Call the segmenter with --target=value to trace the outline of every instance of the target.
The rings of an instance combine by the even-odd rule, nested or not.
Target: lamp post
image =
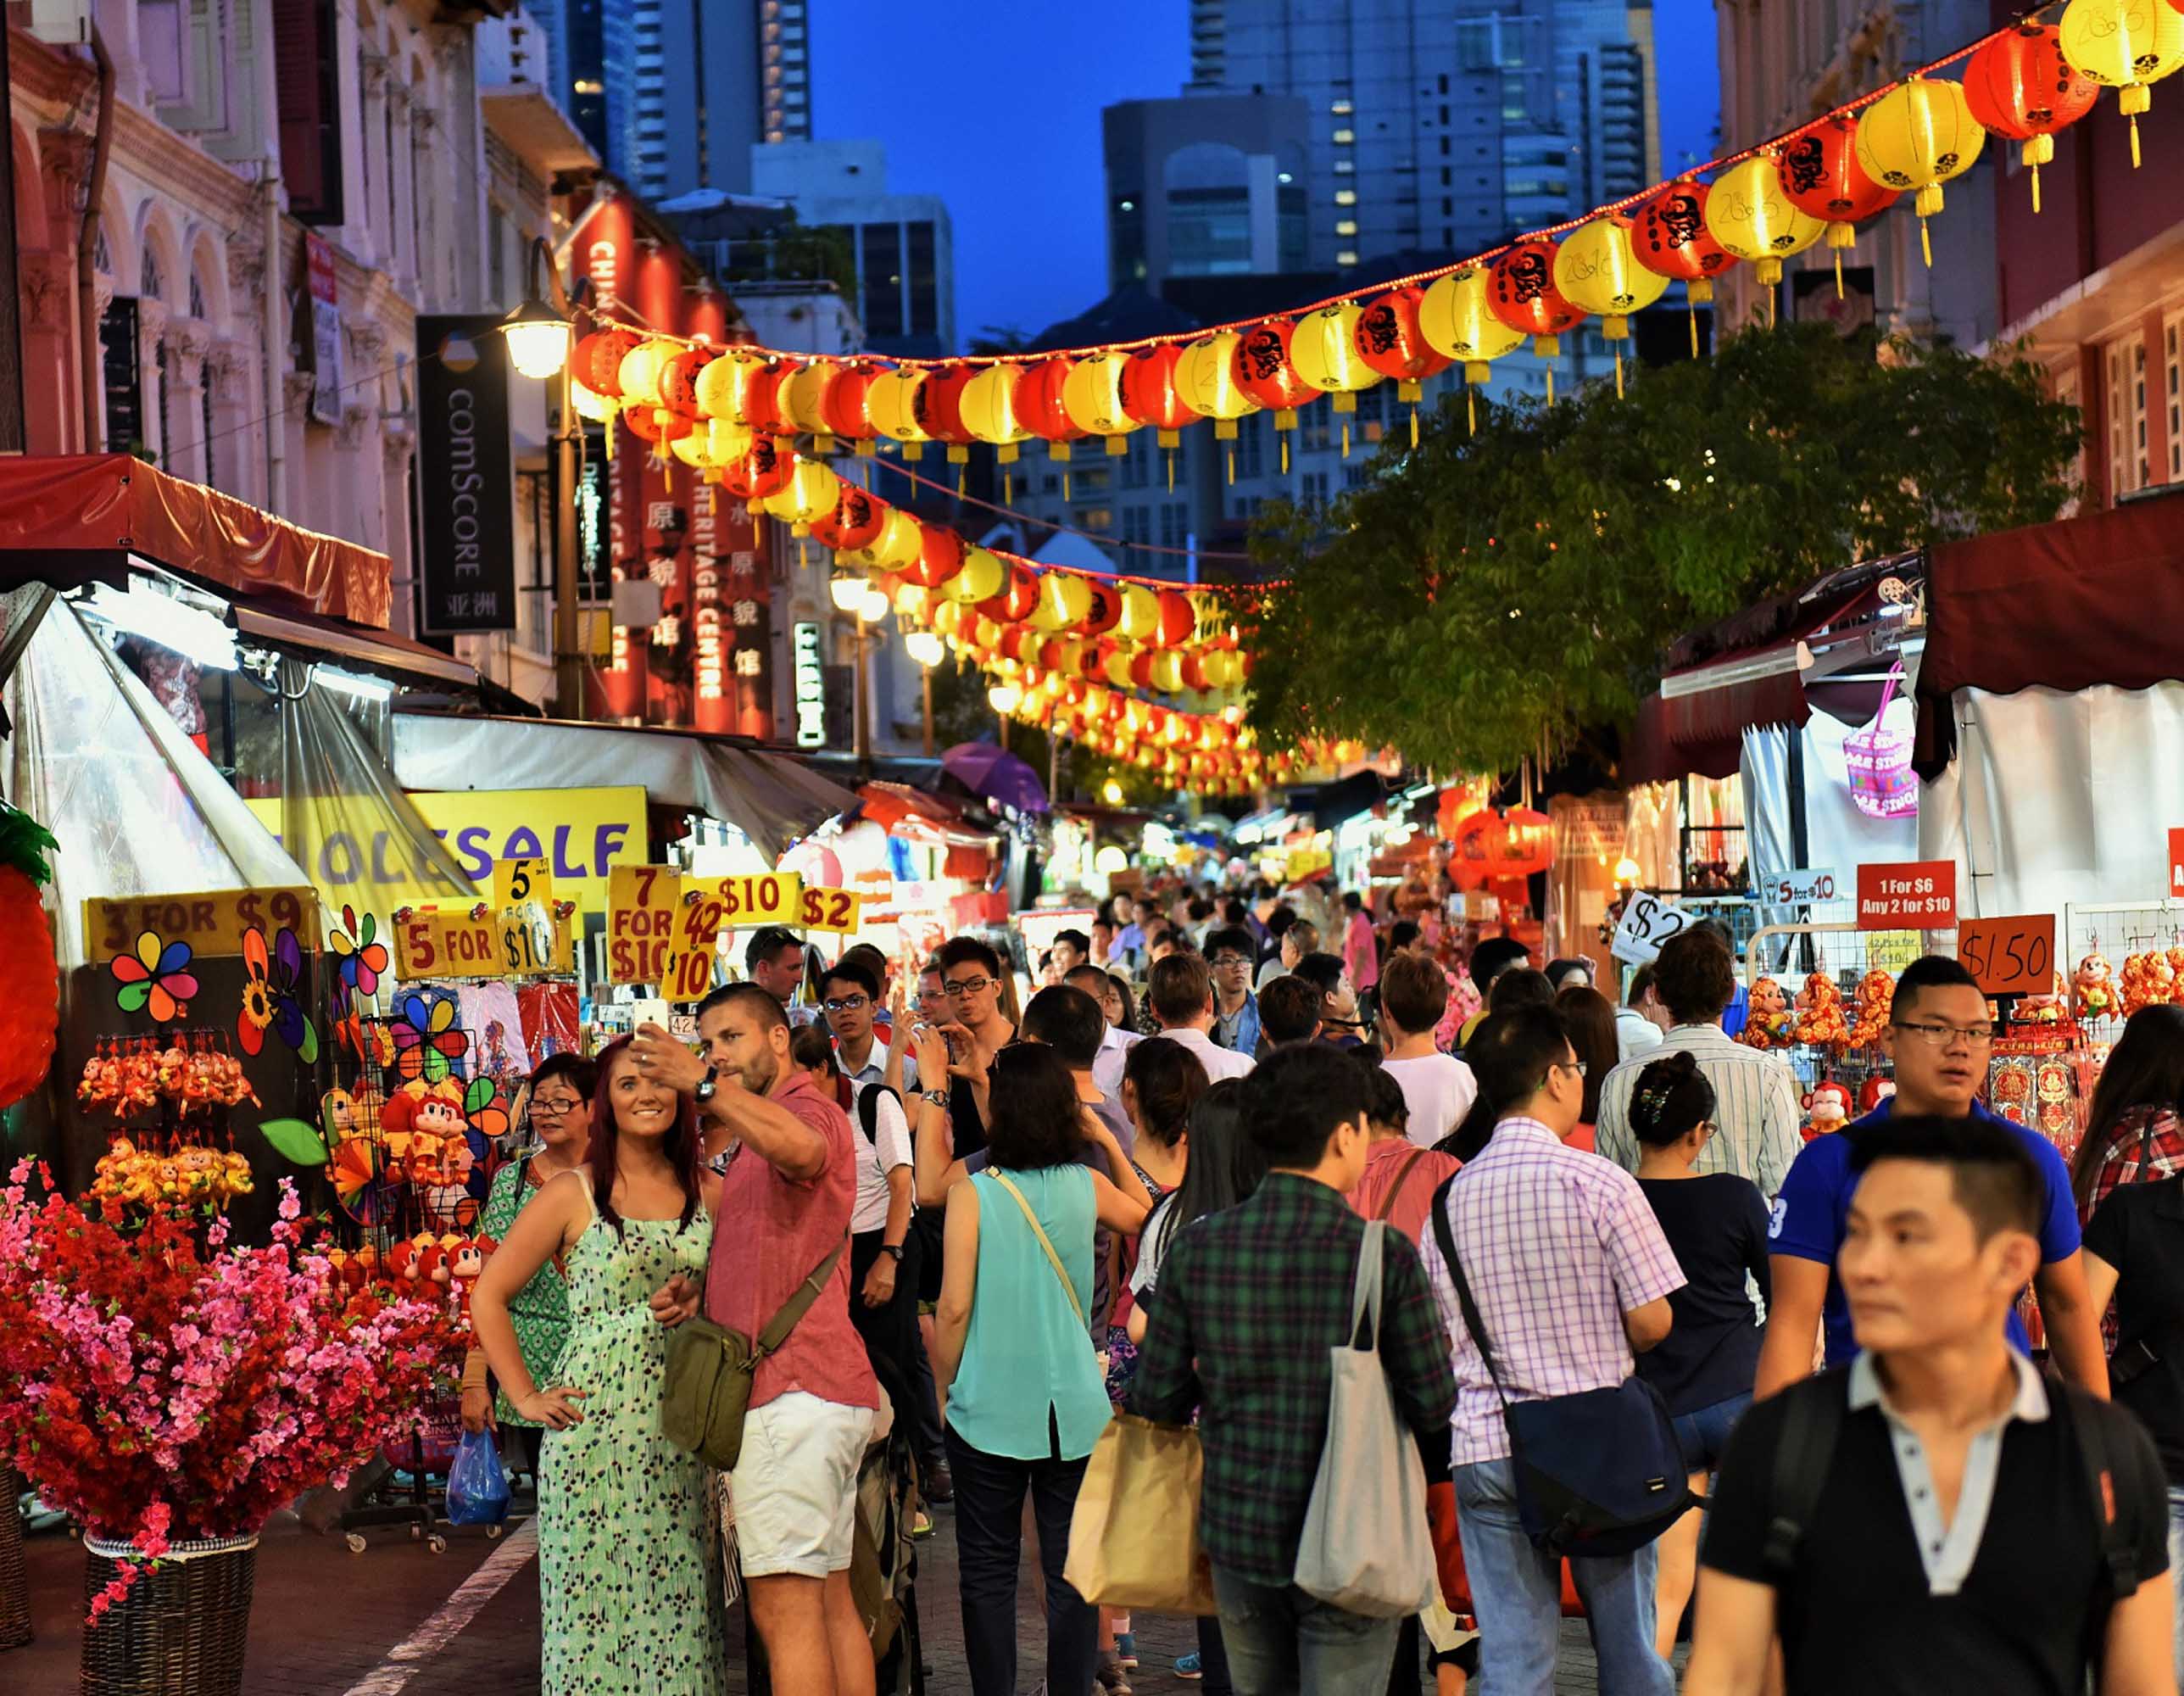
[[[554,449],[555,711],[564,718],[582,717],[585,661],[581,648],[577,498],[578,424],[571,401],[569,357],[573,340],[575,305],[560,280],[550,247],[543,237],[534,237],[530,250],[527,296],[501,323],[512,363],[521,374],[554,383],[549,431]]]

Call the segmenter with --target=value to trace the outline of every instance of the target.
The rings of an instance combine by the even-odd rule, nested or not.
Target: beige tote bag
[[[1100,1437],[1089,1458],[1075,1505],[1064,1575],[1085,1600],[1097,1605],[1190,1617],[1216,1613],[1209,1565],[1201,1550],[1198,1533],[1203,1454],[1194,1427],[1157,1424],[1128,1414],[1117,1414]]]

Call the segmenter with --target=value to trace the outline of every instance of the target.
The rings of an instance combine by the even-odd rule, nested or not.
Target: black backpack
[[[856,1103],[858,1119],[867,1143],[877,1152],[877,1126],[878,1097],[883,1094],[895,1100],[899,1108],[901,1105],[900,1097],[892,1087],[881,1082],[860,1086],[857,1092]]]

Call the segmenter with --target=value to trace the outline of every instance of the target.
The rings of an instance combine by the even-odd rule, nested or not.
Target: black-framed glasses
[[[1252,962],[1242,957],[1225,953],[1210,959],[1209,965],[1216,969],[1231,968],[1245,967]]]
[[[528,1112],[532,1118],[560,1118],[581,1110],[582,1104],[579,1098],[574,1097],[543,1099],[534,1096],[529,1103]]]
[[[871,1005],[871,998],[861,993],[827,999],[821,1005],[828,1014],[860,1011]]]
[[[961,997],[978,993],[995,985],[998,980],[989,977],[981,977],[944,982],[943,987],[946,994],[952,997]]]
[[[1583,1059],[1562,1063],[1551,1063],[1551,1070],[1558,1069],[1573,1071],[1580,1080],[1585,1078],[1587,1072],[1587,1063]]]
[[[1991,1026],[1964,1027],[1940,1023],[1898,1023],[1893,1028],[1915,1035],[1931,1048],[1945,1051],[1960,1039],[1971,1049],[1990,1047],[1994,1039]]]

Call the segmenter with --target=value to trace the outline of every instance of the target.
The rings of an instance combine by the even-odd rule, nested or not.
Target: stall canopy
[[[125,570],[133,559],[170,569],[220,589],[275,595],[315,613],[381,628],[389,624],[392,572],[386,555],[302,528],[215,490],[176,478],[127,454],[0,458],[0,553],[16,573],[70,581]]]
[[[5,746],[8,798],[50,828],[60,844],[48,895],[56,918],[59,957],[66,967],[87,963],[81,919],[85,898],[300,886],[310,880],[139,679],[70,605],[41,585],[2,595],[10,639],[28,630],[0,698],[14,729]]]
[[[653,804],[697,812],[740,829],[768,860],[777,860],[795,840],[857,805],[857,797],[787,757],[726,739],[688,733],[555,721],[398,712],[393,721],[393,767],[402,786],[413,790],[582,788],[640,784]]]
[[[1916,690],[1919,722],[1914,766],[1929,781],[1940,774],[1957,752],[1951,697],[1964,689],[2003,696],[2034,688],[2075,692],[2103,685],[2134,691],[2184,678],[2184,647],[2176,634],[2184,625],[2184,499],[2169,497],[2141,501],[2110,510],[1981,537],[1935,549],[1930,563],[1929,628]]]

